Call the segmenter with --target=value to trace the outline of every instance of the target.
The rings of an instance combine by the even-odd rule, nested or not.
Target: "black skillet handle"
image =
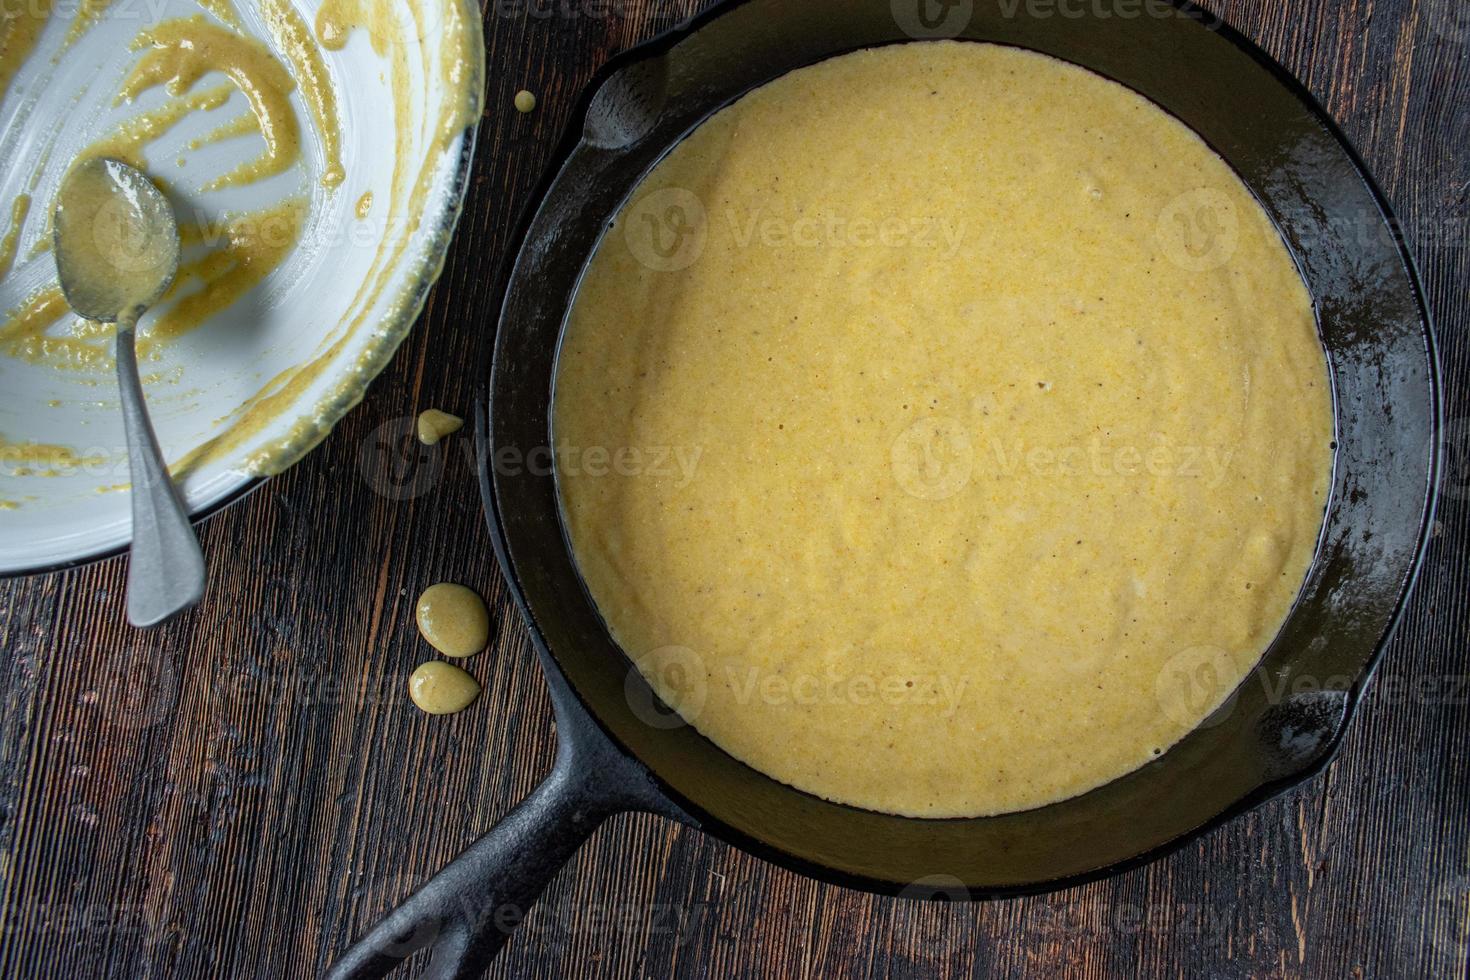
[[[424,976],[433,980],[464,980],[482,975],[557,871],[606,818],[618,812],[643,809],[679,818],[677,810],[654,786],[646,769],[613,745],[556,678],[552,682],[560,745],[554,769],[546,780],[499,823],[359,939],[327,971],[328,980],[374,980],[385,976],[416,951],[432,945],[431,963]]]

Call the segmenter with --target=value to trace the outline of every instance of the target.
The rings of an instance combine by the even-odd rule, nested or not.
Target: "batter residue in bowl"
[[[177,232],[169,227],[166,234],[154,232],[152,206],[139,201],[136,185],[118,173],[120,165],[110,160],[98,160],[70,170],[58,194],[54,217],[58,269],[65,269],[71,304],[93,316],[115,314],[123,318],[129,311],[155,302],[175,273],[179,247]]]
[[[51,12],[52,0],[36,0],[30,3],[20,4],[13,10],[9,8],[0,13],[0,98],[4,97],[15,74],[29,57],[37,44]]]
[[[324,0],[317,13],[316,34],[325,51],[340,50],[359,29],[368,35],[374,51],[388,59],[398,150],[395,154],[383,225],[395,232],[379,239],[369,273],[349,304],[349,312],[316,357],[271,379],[237,412],[230,427],[183,458],[174,468],[183,471],[225,457],[288,410],[326,372],[357,332],[400,320],[405,310],[416,309],[423,299],[417,283],[390,299],[387,312],[373,315],[409,245],[427,200],[439,159],[479,116],[483,94],[483,45],[463,7],[453,0],[407,3],[406,8],[419,33],[411,35],[385,4],[345,0]],[[292,464],[327,434],[321,418],[333,418],[362,398],[362,378],[371,378],[393,353],[402,331],[383,331],[382,340],[361,355],[352,375],[335,387],[310,415],[302,418],[273,446],[246,459],[245,470],[258,473],[276,473]],[[416,54],[422,74],[436,76],[446,92],[466,92],[465,98],[447,100],[426,119],[411,101],[414,69],[409,60]],[[441,39],[440,55],[432,65],[419,38],[427,29],[431,9],[440,18],[434,27]],[[424,127],[431,136],[423,153],[411,153],[410,126]]]
[[[300,131],[289,97],[296,86],[294,79],[263,43],[208,22],[203,16],[170,20],[140,34],[133,48],[148,50],[124,83],[120,97],[129,101],[153,86],[164,85],[175,96],[185,95],[207,71],[220,71],[246,96],[266,144],[264,154],[205,184],[205,191],[259,180],[282,172],[294,164],[300,155]]]
[[[556,387],[554,441],[566,522],[582,574],[613,633],[662,697],[712,740],[756,769],[827,799],[910,816],[950,817],[1018,811],[1077,795],[1148,763],[1218,707],[1263,654],[1302,585],[1322,522],[1333,435],[1328,376],[1308,293],[1275,229],[1243,183],[1192,131],[1135,93],[1074,66],[1017,49],[936,41],[856,53],[786,75],[714,116],[667,156],[634,194],[591,262],[566,329]],[[655,465],[674,448],[701,451],[692,477]]]
[[[0,464],[4,464],[4,471],[14,475],[45,475],[52,472],[90,466],[101,466],[106,460],[95,456],[83,456],[67,446],[26,441],[15,442],[8,439],[4,433],[0,433]]]
[[[9,227],[0,238],[0,279],[7,275],[14,260],[21,228],[29,212],[31,201],[30,195],[20,195],[12,202]]]
[[[182,263],[166,299],[176,301],[150,323],[148,331],[137,339],[140,356],[149,357],[162,345],[199,327],[218,311],[232,304],[277,268],[298,241],[308,211],[306,199],[292,197],[277,206],[228,218],[206,228],[190,223],[179,227],[182,244],[200,246],[208,235],[213,247],[196,251]],[[70,313],[58,286],[39,291],[0,328],[0,343],[9,355],[64,368],[92,368],[111,365],[106,328],[77,324],[70,333],[58,335],[51,329]]]
[[[421,284],[415,281],[399,295],[387,292],[415,239],[442,156],[480,113],[483,48],[465,7],[456,0],[412,0],[400,5],[323,3],[318,15],[331,26],[319,37],[288,0],[259,0],[258,9],[270,41],[250,36],[230,0],[198,0],[203,14],[144,25],[131,39],[138,58],[118,84],[120,102],[162,85],[172,99],[100,135],[82,156],[111,155],[157,175],[146,156],[152,145],[189,115],[217,110],[238,90],[248,101],[250,113],[229,119],[189,144],[189,150],[259,132],[265,150],[203,183],[201,194],[261,181],[301,167],[304,131],[291,98],[298,93],[324,162],[314,180],[330,195],[347,176],[332,52],[342,48],[356,29],[366,27],[391,83],[397,155],[392,162],[392,185],[380,200],[383,228],[370,269],[340,321],[309,358],[263,381],[256,394],[222,421],[214,437],[174,461],[175,475],[240,455],[240,446],[277,426],[284,434],[237,466],[256,473],[277,472],[316,443],[391,353],[407,325],[403,313],[421,303]],[[171,341],[196,328],[273,275],[312,226],[322,197],[303,184],[268,207],[240,212],[216,212],[180,222],[187,250],[177,286],[157,313],[140,324],[139,355],[160,360]],[[37,290],[0,322],[0,356],[101,375],[111,369],[108,331],[72,319],[54,286]],[[0,76],[0,96],[32,49],[52,10],[42,2],[0,25],[5,67]],[[366,345],[355,366],[334,364],[361,330],[370,330],[379,341]],[[330,369],[345,374],[309,411],[299,402]],[[108,20],[106,2],[91,4],[85,18],[120,30],[137,15]],[[20,205],[0,244],[10,251],[25,220]],[[422,92],[428,86],[450,94],[434,104]],[[228,84],[200,84],[205,75],[218,72]],[[275,424],[282,417],[300,417],[293,426]],[[68,58],[70,39],[56,57]],[[421,38],[433,34],[433,50]]]
[[[243,93],[251,113],[221,126],[198,144],[258,130],[266,143],[263,153],[204,184],[204,192],[259,181],[290,169],[300,158],[301,130],[289,97],[298,86],[295,78],[264,43],[201,16],[165,20],[140,31],[131,44],[140,57],[119,86],[118,101],[130,101],[154,87],[164,86],[174,99],[158,108],[136,115],[90,145],[78,159],[106,156],[148,171],[147,148],[192,113],[214,111],[225,104],[233,89]],[[140,330],[139,356],[156,358],[160,345],[193,329],[240,298],[279,267],[301,237],[309,209],[306,197],[289,196],[276,205],[256,211],[181,223],[180,232],[185,246],[197,246],[182,266],[169,298],[176,301]],[[36,363],[81,370],[111,369],[107,330],[73,320],[56,286],[36,291],[0,325],[0,353]],[[323,184],[332,184],[332,167],[341,168],[333,153],[340,144],[335,111],[313,112],[329,161]],[[335,106],[331,80],[324,72],[307,71],[304,97],[308,106]],[[277,12],[267,19],[281,31],[285,51],[294,52],[293,16]],[[195,88],[208,72],[220,72],[230,83]]]

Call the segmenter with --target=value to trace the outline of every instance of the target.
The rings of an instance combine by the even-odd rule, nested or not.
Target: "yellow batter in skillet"
[[[1276,231],[1242,182],[1192,131],[1135,93],[1076,67],[1022,50],[945,41],[854,53],[780,78],[718,114],[677,147],[637,190],[591,263],[567,327],[556,386],[554,432],[564,508],[578,564],[614,635],[663,696],[723,749],[777,779],[832,800],[911,816],[950,817],[1024,810],[1081,793],[1141,766],[1189,732],[1243,679],[1277,631],[1305,577],[1322,519],[1333,437],[1328,379],[1308,294]]]

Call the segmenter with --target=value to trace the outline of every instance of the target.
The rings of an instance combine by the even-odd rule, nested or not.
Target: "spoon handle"
[[[201,549],[166,467],[147,410],[136,358],[136,314],[122,316],[117,323],[116,361],[131,475],[132,540],[127,589],[127,616],[135,627],[143,628],[158,625],[199,602],[204,592],[206,573]]]

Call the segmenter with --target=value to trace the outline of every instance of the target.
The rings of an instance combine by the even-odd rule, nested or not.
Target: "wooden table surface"
[[[522,625],[507,602],[484,528],[466,437],[421,458],[406,435],[414,412],[431,406],[466,412],[490,341],[489,291],[513,222],[533,189],[581,85],[608,54],[652,35],[704,5],[690,0],[491,0],[486,19],[490,95],[465,216],[442,279],[420,324],[364,402],[308,460],[202,526],[211,582],[204,606],[160,631],[136,633],[123,622],[124,559],[0,585],[0,977],[311,977],[371,920],[490,826],[546,774],[555,750],[548,700]],[[1336,762],[1318,778],[1156,863],[1083,888],[1034,898],[974,905],[915,904],[816,883],[651,816],[613,819],[563,872],[492,972],[506,977],[942,976],[1395,977],[1466,975],[1470,928],[1470,676],[1465,548],[1470,541],[1470,328],[1464,296],[1470,285],[1470,0],[1217,0],[1209,3],[1303,80],[1341,123],[1383,184],[1420,264],[1442,344],[1448,414],[1446,496],[1416,595]],[[486,690],[473,709],[450,719],[424,717],[402,697],[403,678],[427,653],[413,626],[413,600],[422,588],[443,578],[472,584],[492,601],[495,646],[469,663]],[[527,118],[510,109],[514,91],[537,91],[541,107]]]

